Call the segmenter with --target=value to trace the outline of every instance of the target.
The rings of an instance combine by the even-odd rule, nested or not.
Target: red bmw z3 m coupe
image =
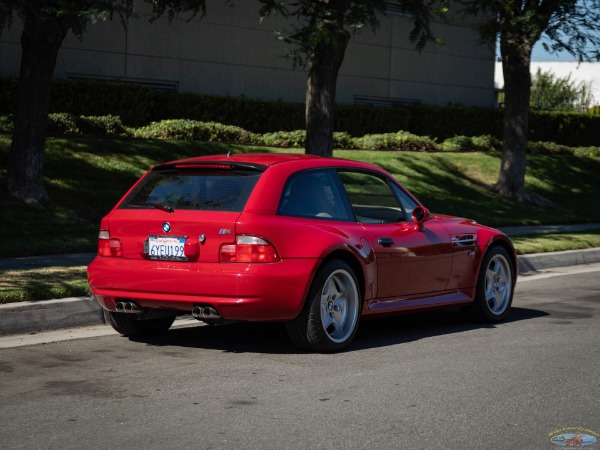
[[[88,268],[89,285],[112,327],[126,336],[149,336],[167,332],[177,315],[192,314],[196,319],[213,324],[228,321],[284,321],[293,344],[305,349],[324,352],[341,350],[351,342],[361,319],[437,307],[458,306],[471,318],[494,322],[503,320],[509,312],[515,287],[517,260],[510,239],[500,232],[466,219],[431,213],[384,169],[363,162],[294,154],[241,154],[192,158],[162,164],[148,171],[101,221],[97,256]]]

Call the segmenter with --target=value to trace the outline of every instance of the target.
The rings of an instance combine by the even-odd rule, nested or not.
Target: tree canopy
[[[540,41],[546,50],[554,53],[566,51],[580,60],[600,59],[600,0],[457,0],[465,14],[476,15],[479,20],[478,30],[482,40],[493,46],[499,42],[505,86],[505,111],[502,161],[498,179],[495,188],[499,193],[516,199],[546,205],[547,201],[525,189],[526,154],[531,83],[530,65],[533,46]]]
[[[110,20],[117,14],[124,26],[127,18],[133,15],[134,0],[0,0],[0,34],[12,25],[16,19],[22,21],[23,29],[21,39],[22,56],[20,70],[18,99],[14,130],[7,168],[7,188],[10,195],[40,208],[40,202],[48,198],[43,181],[44,152],[48,114],[52,84],[58,52],[69,30],[81,38],[89,24]],[[205,0],[143,0],[152,6],[152,21],[165,14],[170,21],[179,13],[188,11],[193,15],[206,13]]]
[[[288,19],[290,29],[276,30],[276,37],[293,47],[288,55],[292,60],[294,67],[301,66],[306,67],[308,71],[306,97],[306,152],[323,156],[333,156],[333,126],[337,78],[351,35],[365,28],[376,30],[380,23],[380,16],[385,13],[387,1],[381,0],[301,0],[293,1],[271,0],[258,0],[261,4],[260,14],[263,19],[272,14],[278,14]],[[395,3],[411,17],[412,27],[408,32],[411,40],[421,50],[427,42],[434,39],[430,26],[433,15],[445,12],[446,0],[402,0]]]

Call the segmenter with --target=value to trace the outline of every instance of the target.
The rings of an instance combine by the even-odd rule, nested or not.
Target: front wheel
[[[106,311],[105,309],[104,314],[107,323],[111,325],[116,331],[128,337],[151,337],[160,335],[166,333],[175,320],[175,316],[171,317],[164,317],[153,319],[141,319],[131,314]]]
[[[512,259],[506,250],[501,247],[494,247],[488,251],[484,258],[478,279],[475,298],[473,303],[463,308],[463,312],[471,319],[487,321],[488,322],[499,322],[507,317],[512,303],[515,281],[515,269]]]
[[[327,352],[339,351],[348,345],[354,337],[357,330],[361,308],[361,296],[356,276],[352,268],[342,260],[334,260],[326,263],[318,273],[312,285],[303,311],[297,318],[287,324],[287,331],[294,344],[301,348],[314,351]]]

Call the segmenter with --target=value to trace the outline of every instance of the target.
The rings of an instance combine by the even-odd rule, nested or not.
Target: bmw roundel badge
[[[171,226],[169,222],[164,222],[162,226],[163,231],[167,233],[171,231]]]

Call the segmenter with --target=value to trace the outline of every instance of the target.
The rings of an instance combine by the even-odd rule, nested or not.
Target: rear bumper
[[[291,320],[300,313],[312,278],[318,263],[317,259],[290,259],[271,264],[251,264],[187,263],[96,257],[88,268],[88,278],[92,292],[101,307],[110,311],[116,311],[116,301],[133,300],[141,309],[168,309],[189,314],[195,305],[213,306],[225,320],[272,321]]]

